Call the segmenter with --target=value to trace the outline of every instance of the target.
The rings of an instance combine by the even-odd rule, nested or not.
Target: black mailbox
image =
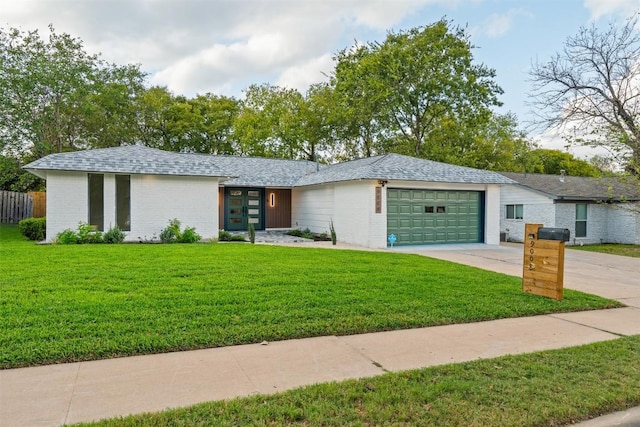
[[[540,227],[538,230],[538,240],[551,240],[568,242],[570,239],[570,230],[565,228],[551,228]]]

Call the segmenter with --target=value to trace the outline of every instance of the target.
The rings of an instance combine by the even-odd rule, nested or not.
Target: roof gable
[[[297,182],[298,186],[312,185],[325,183],[364,179],[373,180],[393,180],[439,182],[460,183],[505,184],[513,184],[511,180],[499,174],[493,172],[443,163],[391,153],[383,155],[355,160],[331,165],[315,174],[304,176]]]

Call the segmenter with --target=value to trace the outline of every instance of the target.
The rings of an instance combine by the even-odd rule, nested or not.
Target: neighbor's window
[[[88,209],[88,223],[97,228],[97,230],[103,231],[104,227],[104,174],[88,174],[88,200],[89,204]]]
[[[115,179],[116,181],[116,222],[119,228],[124,231],[131,231],[130,198],[130,175],[116,175]]]
[[[587,237],[587,204],[576,204],[576,212],[575,233],[575,237],[579,238],[580,237]]]
[[[511,205],[506,205],[506,218],[509,219],[523,219],[523,205],[521,204],[513,204]]]

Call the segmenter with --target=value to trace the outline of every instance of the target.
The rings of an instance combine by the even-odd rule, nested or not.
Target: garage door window
[[[521,204],[513,204],[511,205],[506,205],[506,218],[509,219],[523,219],[523,205]]]

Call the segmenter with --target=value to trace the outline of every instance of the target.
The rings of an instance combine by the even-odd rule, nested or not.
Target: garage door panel
[[[483,210],[481,192],[461,191],[447,191],[404,189],[388,189],[387,204],[387,226],[389,234],[394,233],[397,238],[396,244],[456,243],[461,242],[480,242],[482,238],[482,217],[480,213]]]

